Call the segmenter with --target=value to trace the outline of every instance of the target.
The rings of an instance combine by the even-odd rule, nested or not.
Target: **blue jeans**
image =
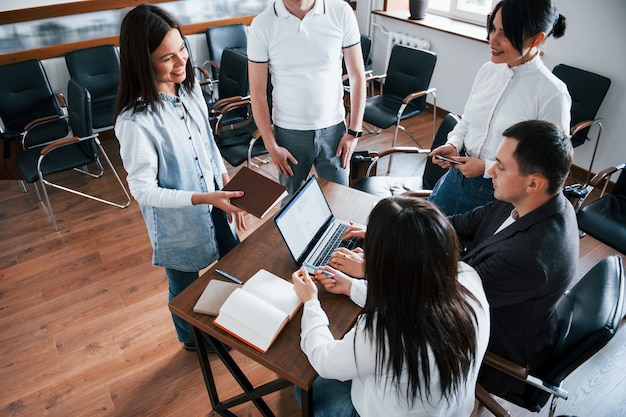
[[[167,268],[165,270],[168,278],[169,294],[169,303],[181,292],[195,281],[199,276],[199,271],[191,272],[179,271]],[[193,340],[188,322],[173,314],[172,317],[178,338],[179,341],[188,344],[193,344]]]
[[[494,200],[494,192],[491,178],[481,177],[467,178],[457,169],[451,168],[436,184],[428,200],[433,203],[444,213],[449,216],[451,215],[465,213]]]
[[[229,226],[226,213],[220,209],[213,207],[212,212],[212,219],[214,224],[216,237],[220,258],[226,254],[239,243],[238,237],[233,234]],[[199,276],[199,271],[186,272],[168,268],[165,268],[166,274],[168,278],[169,296],[169,303],[180,293],[195,281]],[[172,313],[172,317],[179,341],[188,344],[193,344],[193,341],[190,328],[188,323]]]
[[[346,132],[346,126],[344,122],[324,129],[303,131],[284,129],[276,126],[274,132],[277,144],[287,149],[299,163],[290,165],[294,173],[293,177],[286,177],[282,174],[278,175],[280,182],[287,187],[288,195],[293,195],[306,180],[313,166],[315,166],[318,177],[344,185],[348,186],[348,169],[341,166],[341,156],[335,156],[340,140]]]
[[[351,381],[342,382],[337,380],[318,377],[314,382],[313,387],[313,401],[312,408],[314,417],[357,417],[359,416],[354,407],[351,400]],[[302,398],[301,389],[295,385],[295,398],[299,405],[302,406]]]

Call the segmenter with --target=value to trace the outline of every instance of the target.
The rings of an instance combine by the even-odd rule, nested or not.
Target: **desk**
[[[228,409],[244,402],[252,401],[264,417],[274,415],[261,397],[294,384],[303,390],[302,416],[312,416],[311,401],[312,396],[311,387],[317,375],[299,346],[300,334],[301,310],[283,330],[269,350],[263,354],[218,328],[212,322],[215,316],[193,313],[193,306],[210,280],[216,278],[223,279],[214,269],[221,269],[245,281],[262,268],[288,280],[297,268],[272,219],[269,219],[172,301],[169,305],[170,311],[190,323],[196,345],[198,358],[213,409],[222,416],[235,416]],[[371,210],[378,200],[375,196],[327,181],[319,180],[323,191],[335,216],[365,224]],[[353,325],[361,310],[346,297],[330,294],[321,289],[320,301],[329,318],[331,332],[337,338],[342,337]],[[245,393],[224,401],[219,400],[200,330],[206,333],[213,339],[208,341]],[[280,377],[276,380],[258,387],[252,385],[226,350],[216,340],[224,343],[271,370]]]

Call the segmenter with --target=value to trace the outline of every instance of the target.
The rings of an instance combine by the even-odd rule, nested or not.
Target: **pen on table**
[[[307,262],[303,262],[303,266],[315,270],[319,270],[324,274],[330,276],[334,276],[331,272],[324,270],[320,269],[320,267],[313,265]]]
[[[233,276],[219,269],[216,269],[216,272],[221,275],[234,282],[241,285],[242,283],[243,282]]]

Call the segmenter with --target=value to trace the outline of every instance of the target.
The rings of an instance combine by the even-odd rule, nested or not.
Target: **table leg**
[[[313,402],[312,398],[313,394],[313,386],[308,390],[301,389],[302,399],[301,397],[302,403],[302,417],[313,417],[313,408],[312,406]]]
[[[273,413],[261,397],[276,391],[292,386],[293,384],[282,378],[276,380],[255,388],[250,382],[230,355],[222,343],[215,339],[209,336],[206,339],[210,348],[214,350],[220,359],[244,391],[244,393],[236,396],[224,401],[220,401],[218,396],[214,379],[211,370],[210,362],[206,353],[204,333],[194,326],[190,326],[196,347],[198,357],[210,400],[214,411],[222,416],[229,417],[236,416],[227,409],[248,401],[252,401],[263,417],[275,417]]]

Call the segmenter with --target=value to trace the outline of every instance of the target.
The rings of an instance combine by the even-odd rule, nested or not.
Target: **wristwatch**
[[[358,138],[362,136],[363,132],[361,131],[355,131],[351,129],[348,128],[347,130],[347,134],[354,136],[356,138]]]

